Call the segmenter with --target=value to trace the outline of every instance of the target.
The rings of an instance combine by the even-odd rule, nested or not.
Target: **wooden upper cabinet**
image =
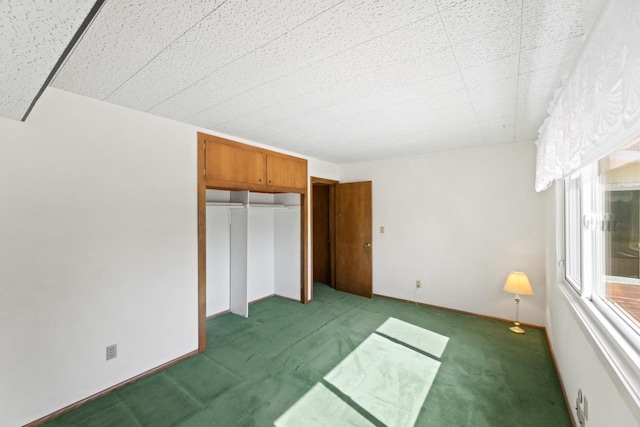
[[[267,186],[294,188],[306,188],[307,180],[307,161],[303,159],[277,154],[267,154]]]
[[[265,153],[260,150],[252,149],[228,143],[224,140],[211,140],[207,139],[205,149],[206,155],[205,168],[207,181],[220,181],[265,185],[266,176],[265,173]]]
[[[306,192],[307,180],[307,160],[274,152],[257,147],[217,137],[207,135],[205,141],[205,177],[207,187],[234,190],[248,190],[262,192]]]

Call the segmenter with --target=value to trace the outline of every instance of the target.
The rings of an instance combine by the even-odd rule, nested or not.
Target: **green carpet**
[[[335,367],[324,379],[385,425],[392,427],[413,426],[440,366],[438,361],[379,335],[372,334],[355,350]]]
[[[529,328],[524,336],[510,333],[507,324],[381,298],[368,299],[335,291],[324,285],[316,284],[313,303],[304,305],[275,297],[251,305],[249,319],[229,314],[207,321],[208,351],[121,389],[47,423],[51,426],[268,426],[277,420],[293,422],[307,416],[305,425],[383,425],[356,393],[360,389],[340,383],[340,376],[330,376],[369,337],[374,336],[397,345],[406,339],[408,348],[427,359],[441,362],[425,400],[415,409],[417,426],[469,426],[504,427],[572,426],[543,331]],[[411,333],[412,325],[432,332],[435,340]],[[399,330],[394,320],[377,332],[391,317],[410,325]],[[417,371],[416,377],[427,385],[429,375]],[[448,337],[448,341],[438,347],[438,341]],[[334,386],[326,377],[339,384]],[[438,358],[438,348],[444,349]]]
[[[441,335],[428,330],[391,317],[375,331],[379,333],[403,343],[416,349],[439,358],[441,357],[448,341],[447,337]]]
[[[370,422],[355,409],[337,395],[333,393],[323,384],[317,384],[277,420],[275,422],[275,427],[296,427],[308,425],[317,426],[333,426],[337,425],[350,426],[374,427],[377,425]]]

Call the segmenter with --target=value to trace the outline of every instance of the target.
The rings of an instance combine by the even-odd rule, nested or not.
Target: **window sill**
[[[589,341],[599,350],[598,355],[611,376],[627,393],[622,393],[639,420],[640,418],[640,354],[620,332],[595,306],[592,302],[579,296],[571,286],[563,280],[558,285],[561,290],[577,321]]]

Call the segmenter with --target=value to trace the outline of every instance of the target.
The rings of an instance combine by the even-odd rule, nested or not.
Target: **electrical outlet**
[[[416,280],[416,288],[421,288],[421,282],[420,280]]]
[[[110,360],[116,358],[117,356],[117,344],[113,344],[106,347],[106,360]]]
[[[584,405],[583,409],[585,418],[585,420],[588,420],[588,401],[586,395],[584,397]]]
[[[578,390],[578,395],[576,399],[576,413],[578,421],[580,427],[584,427],[586,425],[587,417],[588,404],[586,398],[583,394],[581,389]]]

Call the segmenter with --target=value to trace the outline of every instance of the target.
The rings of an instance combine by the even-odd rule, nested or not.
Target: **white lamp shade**
[[[533,295],[534,293],[528,278],[525,273],[517,271],[513,271],[508,277],[505,283],[504,290],[508,292],[520,295]]]

